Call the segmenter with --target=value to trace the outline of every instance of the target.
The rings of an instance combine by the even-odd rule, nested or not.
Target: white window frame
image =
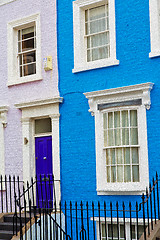
[[[86,93],[84,94],[88,100],[90,109],[89,110],[94,117],[95,115],[95,129],[96,151],[96,171],[97,193],[99,195],[135,195],[140,195],[144,192],[149,183],[148,158],[147,133],[146,110],[147,108],[149,111],[151,102],[150,99],[150,92],[153,86],[153,83],[146,83],[130,86],[117,88]],[[137,99],[141,99],[143,104],[136,106],[138,115],[138,122],[139,144],[140,145],[139,152],[139,182],[122,182],[108,183],[106,179],[106,167],[105,152],[103,148],[104,144],[103,123],[103,112],[108,110],[98,110],[98,105],[101,104],[112,103],[116,103],[133,100]],[[122,107],[115,107],[111,109],[116,111]],[[125,108],[131,109],[129,105]]]
[[[71,71],[74,73],[93,69],[111,66],[120,64],[119,63],[119,62],[116,58],[116,41],[115,20],[115,0],[85,0],[77,0],[73,2],[73,21],[74,43],[74,69]],[[109,13],[109,20],[110,42],[110,57],[108,58],[93,61],[87,62],[87,52],[84,39],[85,33],[85,10],[89,8],[100,6],[107,3],[108,1]]]
[[[0,6],[3,5],[16,1],[18,0],[1,0],[0,2]]]
[[[25,18],[16,20],[12,22],[8,23],[7,27],[8,41],[8,81],[7,85],[9,86],[33,81],[42,80],[41,69],[41,36],[40,17],[40,13],[26,17]],[[34,23],[36,27],[36,74],[28,75],[29,76],[20,77],[19,72],[19,61],[17,55],[18,57],[18,30],[32,26],[33,26]]]
[[[150,34],[151,52],[149,54],[149,58],[156,57],[160,56],[160,4],[159,0],[149,0],[149,4],[150,20]]]

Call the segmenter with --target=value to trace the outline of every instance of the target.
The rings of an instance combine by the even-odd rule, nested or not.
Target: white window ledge
[[[160,50],[156,51],[154,51],[149,53],[149,58],[160,57]]]
[[[16,79],[15,81],[12,80],[8,81],[7,86],[19,85],[20,84],[31,82],[38,81],[42,80],[42,76],[41,75],[33,74],[35,75],[30,75]]]
[[[78,72],[90,70],[100,68],[112,66],[117,65],[119,65],[119,60],[115,59],[104,59],[102,60],[96,60],[98,61],[84,63],[83,65],[75,67],[72,71],[73,73],[77,73]]]

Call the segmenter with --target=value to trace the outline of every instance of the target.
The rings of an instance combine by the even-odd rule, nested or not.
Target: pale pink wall
[[[8,122],[7,126],[5,129],[5,174],[11,174],[22,175],[22,140],[21,117],[21,111],[16,109],[14,106],[15,103],[20,103],[26,101],[43,98],[47,98],[59,95],[58,88],[57,54],[56,24],[56,4],[54,0],[17,0],[8,4],[0,6],[0,106],[5,105],[9,106],[8,116],[7,114]],[[7,65],[7,23],[36,13],[40,13],[41,23],[41,58],[51,55],[53,59],[53,71],[46,72],[42,68],[42,74],[43,80],[41,81],[34,82],[23,84],[7,87],[7,76],[8,72]]]

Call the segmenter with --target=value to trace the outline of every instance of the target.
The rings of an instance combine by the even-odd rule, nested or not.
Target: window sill
[[[8,81],[7,85],[8,87],[11,86],[17,85],[30,82],[38,81],[42,80],[42,76],[40,75],[31,75],[33,76],[28,76],[20,78],[18,78],[15,82],[14,79],[9,81]]]
[[[160,50],[152,52],[149,53],[149,58],[160,57]]]
[[[146,188],[146,183],[142,184],[144,183],[108,183],[107,186],[100,189],[97,189],[97,195],[140,195],[145,192]]]
[[[117,65],[119,65],[119,60],[115,59],[102,59],[104,60],[99,60],[91,62],[87,62],[80,65],[78,65],[71,71],[74,73],[85,71],[86,71],[99,68],[107,67]]]

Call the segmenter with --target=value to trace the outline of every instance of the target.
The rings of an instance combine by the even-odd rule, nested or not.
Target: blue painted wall
[[[124,0],[122,5],[122,0],[115,0],[116,14],[116,30],[117,58],[121,63],[117,66],[109,67],[77,73],[71,73],[74,66],[73,45],[73,21],[72,0],[57,0],[58,24],[58,43],[59,85],[60,95],[64,98],[64,102],[60,107],[60,143],[61,175],[62,200],[104,200],[108,201],[113,200],[117,200],[117,196],[97,196],[96,187],[95,138],[95,130],[94,119],[88,111],[88,102],[83,93],[93,91],[150,82],[155,84],[151,94],[151,108],[147,113],[148,137],[149,166],[150,180],[155,175],[156,171],[160,171],[160,157],[159,153],[160,139],[160,82],[160,57],[152,59],[149,58],[150,46],[149,6],[149,0],[145,1],[139,0]],[[140,198],[135,196],[119,196],[118,200],[124,200],[128,201]]]

